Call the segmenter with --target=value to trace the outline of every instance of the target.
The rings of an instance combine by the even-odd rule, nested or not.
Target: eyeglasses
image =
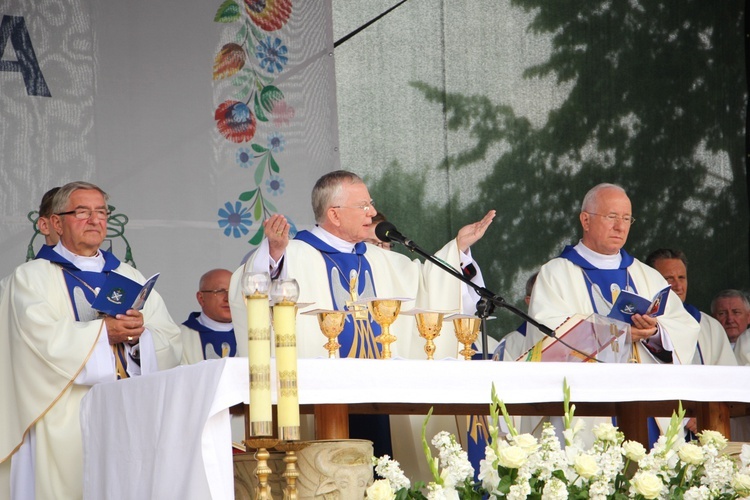
[[[627,225],[631,225],[635,222],[635,218],[629,215],[619,216],[615,214],[610,214],[606,215],[590,212],[585,212],[591,215],[595,215],[599,216],[603,218],[613,225],[614,225],[617,220],[623,221],[622,222]]]
[[[371,200],[367,203],[364,203],[360,205],[350,206],[333,206],[330,208],[345,208],[358,209],[362,210],[366,213],[365,214],[369,213],[370,209],[374,209],[374,202],[375,201]]]
[[[198,292],[202,293],[213,294],[217,296],[228,296],[228,292],[229,293],[227,289],[218,289],[214,290],[201,290]]]
[[[76,219],[81,220],[87,220],[94,216],[98,219],[102,218],[107,219],[111,212],[104,209],[99,209],[77,208],[77,209],[65,212],[54,214],[59,216],[70,215],[74,215]]]

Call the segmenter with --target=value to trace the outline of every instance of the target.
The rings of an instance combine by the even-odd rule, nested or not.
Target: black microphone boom
[[[400,243],[409,249],[413,249],[414,245],[413,241],[407,238],[400,233],[393,224],[387,221],[383,221],[376,225],[375,229],[375,233],[378,239],[384,242],[396,242]]]

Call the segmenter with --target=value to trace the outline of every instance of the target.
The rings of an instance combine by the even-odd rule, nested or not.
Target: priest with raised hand
[[[298,281],[300,289],[299,303],[313,303],[316,309],[353,310],[338,340],[341,345],[339,357],[376,359],[381,357],[381,346],[374,341],[380,333],[380,327],[369,314],[366,307],[354,303],[365,298],[407,298],[416,300],[403,305],[405,309],[413,307],[436,310],[474,313],[478,296],[466,284],[429,262],[424,263],[366,242],[372,235],[372,219],[377,213],[367,187],[359,176],[351,172],[340,170],[323,175],[316,183],[312,191],[312,207],[317,225],[310,231],[302,231],[290,242],[289,235],[290,225],[283,215],[275,215],[264,222],[266,238],[243,266],[236,270],[232,277],[230,289],[230,302],[235,331],[247,331],[247,315],[240,282],[244,272],[269,272],[273,278],[292,278]],[[461,228],[456,237],[436,253],[436,257],[473,278],[478,284],[483,285],[481,273],[471,257],[470,247],[483,236],[495,215],[492,209],[479,221]],[[401,315],[390,329],[399,338],[391,347],[394,357],[426,359],[413,317]],[[298,320],[298,354],[300,358],[326,357],[325,338],[321,333],[315,316],[301,315]],[[352,437],[367,437],[375,441],[375,455],[390,454],[387,425],[363,423],[364,427],[383,429],[381,435],[357,436],[354,423],[350,424]],[[435,359],[457,356],[457,339],[449,332],[444,332],[436,341]],[[419,463],[416,449],[405,450],[414,455],[414,462]],[[397,442],[413,442],[409,439],[393,439]],[[396,454],[403,464],[405,458]]]
[[[179,327],[172,321],[160,296],[153,290],[141,311],[131,309],[116,316],[102,316],[90,306],[111,271],[141,283],[146,281],[139,272],[100,247],[106,235],[108,213],[107,194],[94,184],[74,182],[65,185],[55,195],[50,223],[61,239],[54,247],[43,246],[36,259],[18,267],[10,277],[0,299],[0,468],[0,498],[18,500],[82,498],[83,492],[83,455],[79,411],[80,403],[92,385],[178,366],[182,354]],[[128,429],[111,429],[128,442]]]

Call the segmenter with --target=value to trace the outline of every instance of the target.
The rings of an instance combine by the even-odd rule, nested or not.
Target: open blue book
[[[157,273],[150,278],[142,285],[132,279],[111,271],[96,298],[92,304],[92,308],[102,313],[112,316],[119,314],[125,314],[127,310],[132,309],[141,310],[147,298],[154,286],[160,273]]]
[[[608,315],[608,317],[632,324],[632,316],[635,314],[647,315],[655,317],[664,313],[668,296],[670,289],[669,285],[656,294],[653,299],[650,300],[628,291],[621,291],[614,303],[611,311]]]

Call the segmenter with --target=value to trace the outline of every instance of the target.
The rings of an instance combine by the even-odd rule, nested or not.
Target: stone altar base
[[[372,442],[364,440],[325,440],[305,442],[308,446],[298,452],[297,467],[300,475],[297,481],[299,499],[319,499],[360,500],[364,498],[365,490],[373,481],[373,468],[371,460],[373,453]],[[234,454],[235,500],[254,500],[258,481],[255,476],[256,460],[253,453]],[[269,481],[273,498],[282,500],[285,481],[282,475],[286,465],[283,461],[285,453],[269,450],[271,456],[267,462],[272,471]]]

